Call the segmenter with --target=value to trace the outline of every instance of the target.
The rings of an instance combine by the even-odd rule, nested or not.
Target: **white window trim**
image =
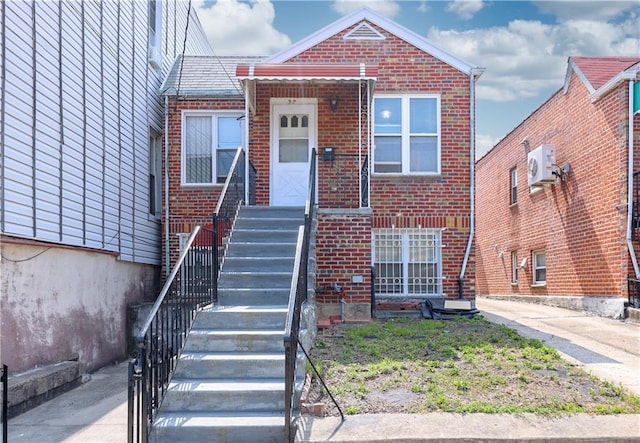
[[[148,17],[148,60],[151,66],[156,69],[160,68],[162,64],[162,0],[155,0],[155,18]],[[155,35],[151,36],[151,31],[149,24],[153,18],[155,21]]]
[[[189,110],[182,110],[181,117],[181,186],[186,187],[219,187],[224,185],[216,182],[217,174],[217,156],[215,155],[218,147],[211,146],[212,151],[212,181],[209,183],[186,183],[186,155],[185,151],[186,131],[186,117],[212,117],[212,139],[217,141],[217,128],[215,124],[215,117],[236,117],[240,118],[244,115],[244,111],[240,110],[199,110],[195,111]],[[241,133],[243,138],[242,142],[242,146],[246,146],[246,141],[244,140],[246,130],[242,129]]]
[[[151,145],[152,139],[155,140],[153,148],[155,149],[155,167],[154,176],[156,189],[155,190],[155,213],[151,213],[151,201],[148,202],[148,214],[151,219],[160,219],[162,208],[162,182],[163,184],[162,175],[162,136],[156,131],[150,128],[149,135],[149,155],[151,155],[152,146]],[[151,158],[149,158],[149,173],[151,173]],[[151,196],[151,191],[149,188],[148,197],[149,199]]]
[[[402,242],[402,260],[401,264],[403,283],[402,293],[395,294],[383,293],[378,294],[384,297],[439,297],[444,296],[443,284],[444,280],[442,261],[442,249],[444,248],[442,242],[442,230],[431,228],[383,228],[381,229],[375,229],[372,233],[372,262],[374,266],[377,262],[375,254],[376,246],[376,231],[392,231],[392,234],[401,234]],[[435,263],[438,270],[438,274],[434,279],[438,281],[434,284],[439,288],[438,292],[434,293],[421,294],[409,293],[408,289],[409,285],[408,278],[409,273],[408,270],[410,262],[409,255],[409,243],[407,239],[410,234],[418,234],[423,231],[428,235],[435,235],[435,261],[423,263]],[[376,281],[371,283],[375,285]]]
[[[441,153],[442,135],[441,124],[442,120],[441,107],[441,94],[376,94],[372,100],[373,106],[373,117],[371,122],[373,135],[372,140],[374,145],[373,148],[372,174],[383,177],[398,176],[441,176]],[[403,101],[401,102],[402,122],[401,124],[402,130],[401,136],[402,140],[401,144],[402,158],[402,172],[395,172],[391,173],[381,172],[375,172],[375,98],[399,98]],[[418,135],[437,136],[437,169],[433,172],[410,172],[410,134],[409,130],[410,126],[410,98],[436,98],[437,120],[437,133],[427,133]]]
[[[537,287],[541,287],[546,286],[546,269],[547,271],[546,262],[546,250],[542,249],[532,251],[532,286]],[[545,281],[540,281],[536,280],[536,270],[545,268]],[[537,259],[537,254],[541,253],[545,255],[545,266],[538,266]]]
[[[515,206],[518,202],[518,192],[517,194],[518,186],[518,178],[517,167],[510,168],[509,175],[510,184],[509,189],[509,198],[510,206]],[[513,192],[514,188],[516,192],[515,195],[515,200],[513,197]]]

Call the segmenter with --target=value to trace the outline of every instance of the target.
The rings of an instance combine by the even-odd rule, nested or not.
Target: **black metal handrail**
[[[0,381],[2,384],[2,425],[3,433],[2,431],[3,438],[2,443],[8,443],[8,369],[7,365],[3,364],[2,367],[2,371],[0,377]]]
[[[128,442],[147,441],[149,428],[164,397],[172,374],[197,311],[201,306],[212,303],[212,291],[211,272],[215,247],[213,232],[197,226],[192,232],[173,269],[162,289],[147,318],[136,337],[137,356],[129,362],[128,397]]]
[[[294,441],[295,433],[292,426],[294,414],[298,412],[301,392],[296,390],[296,367],[298,350],[299,346],[309,359],[306,351],[299,340],[300,322],[302,303],[307,300],[308,280],[308,266],[310,250],[311,234],[316,198],[316,178],[317,156],[315,148],[312,152],[309,177],[309,185],[307,199],[305,205],[304,225],[300,226],[299,230],[290,290],[288,308],[284,334],[285,362],[285,441],[290,442]],[[344,420],[341,408],[336,404]]]
[[[245,204],[246,168],[245,169],[246,156],[243,148],[238,148],[228,174],[223,188],[218,198],[218,202],[214,213],[212,217],[213,231],[217,246],[214,250],[212,276],[213,288],[213,299],[217,301],[218,280],[221,263],[219,251],[219,247],[224,244],[224,239],[231,228],[240,207]],[[254,195],[255,169],[249,173],[250,182],[249,185],[249,199]]]

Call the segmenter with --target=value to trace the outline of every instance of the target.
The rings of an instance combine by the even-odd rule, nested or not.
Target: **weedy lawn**
[[[597,414],[615,414],[640,413],[640,397],[627,392],[621,387],[594,377],[561,358],[558,352],[537,340],[524,338],[511,328],[491,323],[478,314],[471,319],[459,318],[452,320],[392,319],[361,325],[338,325],[320,332],[311,353],[311,358],[345,414],[450,412],[465,413],[531,413],[550,415],[583,412]],[[338,411],[315,377],[311,386],[310,400],[324,403],[327,415],[338,415]],[[314,374],[309,366],[306,372]]]

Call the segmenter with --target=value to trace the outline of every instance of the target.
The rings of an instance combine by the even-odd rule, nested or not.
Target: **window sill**
[[[510,283],[511,287],[518,287],[518,282],[512,282]]]
[[[529,286],[532,288],[546,288],[546,282],[544,283],[535,283]]]
[[[223,184],[199,184],[185,183],[181,183],[180,187],[192,189],[205,188],[221,188],[225,185]]]
[[[378,178],[429,178],[438,179],[442,178],[442,173],[378,173],[373,172],[371,176]]]

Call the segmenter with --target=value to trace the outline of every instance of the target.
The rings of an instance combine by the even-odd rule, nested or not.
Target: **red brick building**
[[[243,146],[256,173],[255,201],[256,205],[303,206],[307,195],[310,152],[314,147],[318,153],[316,258],[317,300],[327,312],[336,312],[344,299],[347,319],[369,318],[373,285],[377,300],[439,299],[475,296],[473,235],[474,93],[475,83],[482,71],[431,45],[423,38],[364,7],[268,58],[210,57],[180,57],[163,85],[168,113],[168,207],[163,209],[166,250],[176,251],[177,235],[189,232],[193,224],[208,224],[229,165],[230,151]]]
[[[638,184],[633,182],[633,172],[640,169],[640,115],[634,113],[633,96],[634,82],[638,81],[640,57],[571,57],[569,61],[564,85],[476,163],[477,191],[477,291],[479,295],[534,296],[559,304],[563,304],[620,317],[628,294],[628,278],[638,279],[636,218],[629,203],[635,199]]]

